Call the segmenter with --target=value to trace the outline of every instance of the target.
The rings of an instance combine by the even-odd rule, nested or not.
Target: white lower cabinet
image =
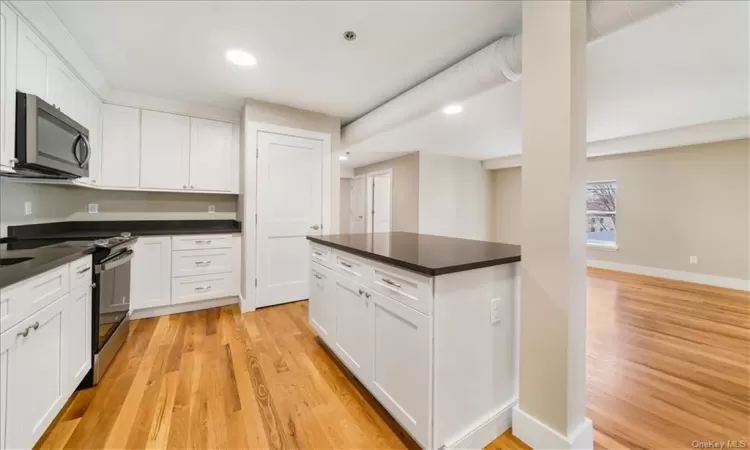
[[[365,297],[366,292],[360,285],[336,273],[332,293],[337,313],[334,351],[357,377],[368,387],[371,379],[373,354],[372,349],[372,341],[371,300]]]
[[[69,303],[67,294],[35,314],[20,322],[0,336],[0,376],[4,390],[2,398],[3,404],[4,439],[3,448],[12,449],[32,448],[67,400],[71,392],[68,381],[66,348],[68,343],[66,336],[68,321],[67,307]]]
[[[329,342],[333,339],[336,327],[336,305],[335,298],[332,294],[335,284],[333,272],[314,262],[311,265],[309,304],[309,321],[324,341]]]
[[[91,328],[92,289],[90,283],[73,290],[69,296],[68,323],[66,334],[69,345],[68,360],[69,374],[68,387],[70,391],[74,391],[91,368],[92,360],[92,352],[91,341],[92,337]]]
[[[131,267],[131,309],[135,310],[161,306],[167,306],[171,304],[171,282],[172,241],[170,236],[158,236],[156,237],[140,237],[134,247],[134,255]]]

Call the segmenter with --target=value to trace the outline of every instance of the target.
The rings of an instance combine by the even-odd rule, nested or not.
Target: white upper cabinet
[[[17,89],[22,92],[36,95],[46,100],[48,99],[47,90],[47,81],[49,61],[49,49],[40,39],[23,21],[19,20],[18,25],[17,58]]]
[[[102,157],[101,159],[102,143],[101,127],[102,119],[102,104],[97,96],[89,91],[88,101],[89,105],[88,114],[89,120],[86,126],[89,130],[89,142],[91,149],[91,157],[89,161],[89,177],[83,181],[95,185],[99,185],[101,180],[101,167]]]
[[[190,118],[186,116],[143,110],[141,117],[141,135],[140,188],[187,189],[188,185],[190,154]]]
[[[5,3],[0,3],[0,166],[12,166],[11,161],[15,155],[15,99],[16,81],[17,17]]]
[[[102,110],[102,135],[101,158],[101,185],[110,187],[125,188],[135,188],[139,187],[140,147],[140,110],[135,108],[105,104]]]
[[[190,188],[194,190],[226,192],[232,191],[233,178],[232,171],[239,171],[237,165],[233,165],[233,133],[232,124],[218,121],[192,118],[190,122],[191,139],[190,144]]]
[[[80,116],[78,118],[76,112],[77,83],[78,81],[71,71],[60,61],[53,56],[48,58],[47,66],[49,73],[47,79],[47,102],[53,104],[65,114],[77,121],[81,122]]]

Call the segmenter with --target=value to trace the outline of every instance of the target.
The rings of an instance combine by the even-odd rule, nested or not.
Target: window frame
[[[617,240],[617,231],[615,226],[615,241],[613,242],[594,240],[587,237],[586,244],[588,248],[611,251],[619,251],[619,246]],[[617,217],[617,208],[613,211],[588,210],[588,205],[586,211],[587,221],[589,216],[610,216]],[[608,180],[599,180],[586,182],[586,186],[587,192],[590,185],[601,184],[613,184],[617,185],[617,180],[612,179]],[[617,197],[615,197],[615,204],[618,204]],[[619,194],[619,188],[617,188],[615,192]]]

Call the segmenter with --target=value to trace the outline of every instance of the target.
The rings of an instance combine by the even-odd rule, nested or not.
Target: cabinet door
[[[101,166],[102,156],[101,133],[102,109],[102,105],[98,97],[93,93],[89,91],[88,102],[89,100],[89,125],[87,126],[89,130],[89,143],[91,147],[91,156],[89,162],[89,176],[83,181],[95,185],[101,184]]]
[[[334,345],[333,337],[336,324],[336,305],[333,293],[334,282],[333,277],[333,272],[322,266],[316,263],[311,263],[311,267],[309,305],[309,322],[318,333],[321,338],[330,346]]]
[[[16,80],[17,20],[16,16],[5,3],[0,3],[0,165],[10,167],[15,156],[15,102]]]
[[[223,122],[195,118],[191,118],[190,123],[191,134],[190,147],[190,188],[197,190],[231,192],[233,179],[232,170],[239,170],[238,165],[232,166],[232,124]]]
[[[185,116],[144,110],[141,116],[141,146],[140,187],[145,188],[188,189],[188,172],[190,145],[190,118]]]
[[[69,325],[67,329],[68,367],[68,385],[69,393],[73,392],[91,368],[92,360],[92,333],[91,308],[92,304],[91,293],[91,286],[87,284],[73,291],[70,296],[67,316]]]
[[[48,55],[47,93],[48,97],[47,101],[55,106],[67,115],[77,122],[81,121],[75,107],[76,101],[77,79],[62,61],[52,55]]]
[[[140,148],[140,110],[135,108],[105,104],[102,110],[101,181],[101,185],[110,187],[137,188],[139,184]]]
[[[370,390],[380,402],[423,447],[428,445],[431,381],[431,350],[432,318],[379,293],[368,290],[364,296],[370,295],[370,307],[373,335],[373,369]]]
[[[18,27],[17,58],[17,73],[16,77],[17,89],[22,92],[36,95],[45,100],[49,101],[47,88],[48,62],[49,49],[29,27],[22,20],[18,20]]]
[[[11,449],[32,448],[63,406],[69,394],[67,383],[66,318],[68,299],[66,295],[7,331],[0,338],[0,376],[3,385],[9,386],[3,396],[6,401],[4,418],[5,424],[5,448]]]
[[[132,261],[131,282],[131,310],[135,310],[160,306],[166,306],[171,304],[171,237],[140,237],[134,248],[135,253]]]
[[[335,300],[335,306],[337,313],[334,351],[357,377],[369,388],[369,382],[371,378],[372,356],[372,344],[371,340],[372,328],[372,322],[369,307],[365,300],[364,289],[356,283],[335,273],[334,278],[333,293]]]

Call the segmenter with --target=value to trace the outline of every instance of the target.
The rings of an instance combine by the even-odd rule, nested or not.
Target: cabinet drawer
[[[172,276],[177,277],[232,272],[232,254],[231,249],[207,249],[205,250],[189,250],[172,252]]]
[[[14,325],[50,304],[69,292],[69,284],[70,280],[69,265],[67,264],[24,281],[5,289],[0,292],[0,334]]]
[[[431,279],[414,274],[389,266],[383,264],[375,263],[372,269],[372,277],[369,286],[388,297],[404,304],[416,310],[428,315],[432,315],[432,294]]]
[[[191,250],[208,249],[231,248],[233,244],[233,236],[229,235],[192,235],[188,236],[172,236],[172,250]]]
[[[172,280],[172,305],[210,299],[225,297],[233,295],[232,282],[233,276],[230,272],[225,274],[202,275],[174,278]]]
[[[372,268],[370,264],[365,260],[356,256],[344,252],[336,251],[332,252],[331,268],[335,271],[352,280],[362,285],[366,285],[371,281]]]
[[[83,286],[91,286],[93,278],[92,257],[86,256],[70,264],[70,290],[72,291]]]
[[[333,253],[331,248],[311,243],[310,246],[310,250],[311,260],[320,264],[328,268],[332,268],[332,253]]]

